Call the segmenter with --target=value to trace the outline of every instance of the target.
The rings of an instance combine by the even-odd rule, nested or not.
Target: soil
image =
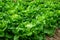
[[[47,35],[46,40],[60,40],[60,29],[57,29],[54,36],[52,37],[48,37]]]

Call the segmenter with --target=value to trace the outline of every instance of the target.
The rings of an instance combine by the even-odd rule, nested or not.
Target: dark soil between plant
[[[46,40],[60,40],[60,29],[57,29],[53,37],[48,37],[47,35]]]

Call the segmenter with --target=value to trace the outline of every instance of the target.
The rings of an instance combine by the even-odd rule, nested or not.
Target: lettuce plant
[[[0,0],[0,40],[45,40],[45,36],[47,35],[52,36],[54,35],[55,30],[57,27],[60,28],[60,24],[59,26],[60,22],[60,5],[59,7],[60,3],[60,0]]]

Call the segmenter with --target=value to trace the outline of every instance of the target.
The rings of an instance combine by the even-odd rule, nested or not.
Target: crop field
[[[0,40],[47,40],[49,36],[50,37],[54,37],[55,33],[55,32],[57,28],[60,29],[60,0],[0,0]],[[48,36],[47,38],[45,37]],[[59,34],[60,36],[60,33]]]

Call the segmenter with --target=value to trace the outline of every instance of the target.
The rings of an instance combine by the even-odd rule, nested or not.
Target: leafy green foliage
[[[53,36],[56,28],[59,27],[60,29],[60,24],[59,26],[60,22],[60,5],[59,7],[60,3],[60,0],[0,0],[0,40],[45,40],[45,37],[46,35]]]

